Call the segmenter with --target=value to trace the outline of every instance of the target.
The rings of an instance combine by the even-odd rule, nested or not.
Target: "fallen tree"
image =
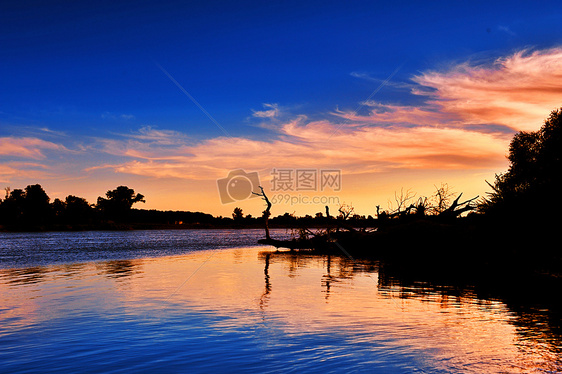
[[[439,235],[437,231],[449,230],[459,216],[476,209],[474,202],[479,196],[461,202],[462,192],[450,204],[449,201],[454,197],[446,185],[442,185],[431,198],[421,197],[414,203],[408,204],[415,196],[409,191],[395,194],[396,208],[386,211],[381,211],[380,206],[377,206],[377,217],[375,226],[372,230],[358,229],[349,223],[349,218],[353,211],[353,207],[345,205],[339,206],[339,217],[330,216],[329,207],[326,207],[326,215],[329,219],[326,227],[314,231],[306,227],[300,227],[297,231],[298,235],[289,240],[280,240],[271,238],[268,225],[268,220],[272,205],[261,186],[261,192],[255,194],[262,197],[268,206],[263,213],[265,228],[265,238],[258,241],[259,243],[292,250],[338,251],[345,247],[352,250],[360,246],[363,251],[367,248],[380,247],[391,243],[394,235],[396,241],[408,236],[423,235],[424,230],[433,235]]]

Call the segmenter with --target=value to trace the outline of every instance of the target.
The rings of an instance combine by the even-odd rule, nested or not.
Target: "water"
[[[530,308],[492,297],[483,298],[469,288],[458,289],[422,282],[403,282],[393,273],[375,263],[353,261],[344,257],[306,256],[275,252],[272,247],[254,245],[263,232],[254,230],[231,231],[188,230],[184,231],[160,231],[0,234],[0,372],[11,373],[89,372],[93,373],[186,372],[288,372],[460,373],[562,372],[561,336],[551,310]],[[285,232],[273,232],[277,237]]]
[[[0,233],[0,268],[17,267],[23,267],[61,263],[71,263],[91,261],[100,261],[116,259],[130,259],[178,254],[207,249],[215,249],[245,246],[254,246],[259,238],[263,238],[263,230],[177,230],[105,231],[31,233]],[[284,230],[276,230],[276,236],[287,237],[291,233]]]

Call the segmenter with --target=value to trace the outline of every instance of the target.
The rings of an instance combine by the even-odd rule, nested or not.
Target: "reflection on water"
[[[142,263],[142,260],[114,260],[101,263],[99,265],[100,270],[109,277],[115,278],[119,278],[131,276],[135,274],[141,273],[140,267]]]
[[[9,280],[8,281],[9,283],[20,284],[25,284],[36,283],[42,281],[49,270],[43,267],[36,266],[32,267],[20,269],[9,269],[5,271],[5,273]]]
[[[496,297],[481,297],[481,291],[468,285],[438,283],[418,278],[409,279],[393,269],[371,262],[358,262],[335,256],[307,256],[249,247],[196,252],[182,255],[32,267],[0,270],[0,360],[3,372],[179,372],[277,372],[293,371],[316,372],[435,372],[439,373],[554,372],[562,370],[559,320],[556,311],[545,306],[541,309]]]
[[[380,291],[389,293],[389,297],[415,298],[423,301],[434,297],[460,302],[473,301],[485,308],[493,303],[500,302],[507,307],[512,317],[509,321],[516,329],[518,339],[517,344],[524,346],[531,340],[535,344],[544,345],[548,350],[559,356],[562,352],[562,301],[559,297],[562,283],[559,278],[539,278],[518,270],[514,272],[504,271],[500,273],[487,276],[477,274],[474,278],[446,276],[424,273],[422,269],[416,271],[409,267],[405,269],[387,264],[379,266]]]
[[[263,235],[263,230],[254,229],[242,230],[157,230],[111,231],[60,232],[8,233],[0,232],[0,268],[28,267],[32,265],[41,265],[64,264],[91,261],[119,260],[181,254],[200,250],[254,246]],[[272,235],[281,239],[289,237],[290,233],[285,230],[272,230]]]
[[[265,285],[263,293],[260,299],[260,303],[259,304],[261,309],[262,309],[267,306],[267,303],[269,299],[269,295],[271,292],[271,286],[269,272],[269,267],[271,255],[272,254],[268,252],[263,255],[264,261],[264,265]]]

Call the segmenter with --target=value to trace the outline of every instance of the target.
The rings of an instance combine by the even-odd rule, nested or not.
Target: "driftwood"
[[[466,211],[470,211],[476,208],[469,204],[480,196],[478,196],[473,198],[465,201],[461,203],[458,202],[462,195],[461,192],[459,195],[453,202],[450,206],[438,215],[438,217],[448,219],[457,217]]]
[[[381,212],[377,205],[377,214],[379,223],[376,230],[369,232],[359,231],[351,225],[346,222],[352,211],[340,207],[339,211],[341,215],[337,220],[330,216],[328,207],[326,206],[326,218],[333,218],[329,222],[334,224],[315,233],[307,228],[301,228],[303,234],[300,238],[289,240],[282,240],[272,239],[269,234],[268,219],[270,214],[271,204],[260,186],[261,193],[253,193],[264,198],[267,204],[267,208],[263,213],[265,225],[265,239],[260,239],[257,243],[270,245],[280,248],[286,248],[292,250],[302,249],[311,250],[332,250],[337,247],[341,249],[341,244],[350,245],[358,245],[363,247],[372,245],[377,246],[398,232],[400,236],[408,235],[412,230],[427,229],[437,230],[439,223],[453,222],[462,213],[476,209],[471,203],[479,196],[459,203],[462,193],[453,201],[449,207],[434,215],[426,215],[427,209],[427,200],[418,200],[416,205],[412,204],[404,209],[390,214],[386,212]],[[419,223],[412,226],[415,221]]]

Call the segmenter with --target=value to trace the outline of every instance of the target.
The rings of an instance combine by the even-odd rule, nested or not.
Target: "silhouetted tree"
[[[232,215],[234,220],[236,221],[240,221],[243,217],[243,211],[241,208],[237,207],[235,207],[233,212]]]
[[[6,195],[4,200],[0,206],[0,219],[2,224],[6,224],[10,225],[20,223],[23,219],[23,215],[25,204],[25,193],[22,189],[17,189],[11,190],[10,188],[6,188]]]
[[[91,219],[93,210],[91,206],[84,198],[78,197],[72,195],[68,195],[65,200],[65,218],[68,222],[73,223],[86,223]]]
[[[98,197],[96,207],[103,213],[106,218],[113,219],[120,221],[126,220],[128,218],[132,205],[137,202],[145,202],[143,194],[137,193],[136,195],[134,190],[125,186],[120,186],[115,189],[106,192],[106,198]]]
[[[49,197],[39,183],[34,185],[28,185],[25,190],[24,216],[27,223],[36,224],[45,222],[49,218],[50,210]]]
[[[59,199],[60,198],[55,198],[55,199],[51,205],[52,212],[56,223],[60,223],[64,221],[65,217],[65,214],[66,206],[65,202]]]
[[[10,190],[8,187],[6,190],[6,196],[0,207],[0,215],[2,223],[11,225],[16,224],[39,224],[44,222],[49,218],[50,212],[49,197],[40,185],[28,185],[25,190],[19,189]]]
[[[497,175],[493,184],[489,183],[493,191],[480,205],[480,211],[508,215],[518,214],[520,216],[531,215],[535,218],[550,213],[551,206],[549,199],[555,196],[559,189],[561,181],[562,134],[562,108],[552,112],[541,129],[535,132],[519,132],[513,138],[510,144],[508,160],[511,162],[507,173]]]

